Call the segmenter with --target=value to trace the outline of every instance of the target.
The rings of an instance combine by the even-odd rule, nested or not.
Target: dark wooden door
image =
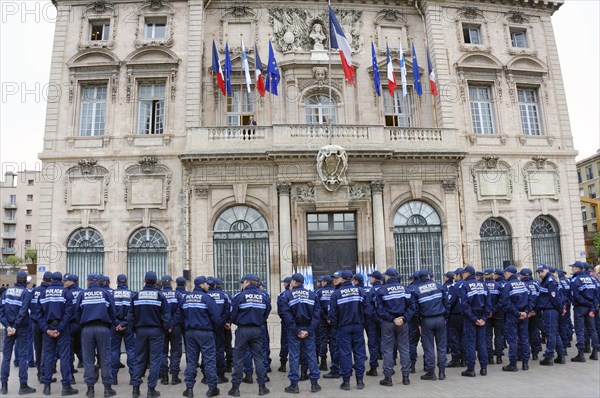
[[[327,240],[308,240],[308,263],[312,264],[314,280],[316,281],[319,276],[326,275],[330,275],[337,270],[342,269],[354,269],[357,262],[357,243],[356,239],[331,239]]]

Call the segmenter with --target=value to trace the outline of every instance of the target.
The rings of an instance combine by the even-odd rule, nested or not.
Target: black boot
[[[431,381],[437,380],[437,378],[433,370],[429,371],[428,370],[425,374],[420,376],[420,379],[423,380],[433,380]]]
[[[411,363],[410,373],[412,374],[416,373],[416,367],[414,363],[412,365]]]
[[[242,382],[248,384],[253,384],[253,379],[252,375],[248,375],[243,378]]]
[[[172,373],[171,385],[176,385],[182,383],[182,380],[178,377],[178,373]]]
[[[283,360],[282,360],[279,368],[278,369],[279,372],[285,373],[286,371],[286,364],[287,362]]]
[[[43,394],[46,395],[51,395],[51,390],[49,382],[48,384],[44,384]]]
[[[297,383],[292,383],[287,387],[285,387],[284,391],[287,393],[295,394],[299,394],[299,388]]]
[[[584,353],[591,353],[591,347],[590,345],[586,345],[584,351]]]
[[[565,355],[558,354],[557,358],[554,359],[554,363],[559,364],[566,364],[566,359]]]
[[[391,377],[386,376],[381,380],[379,380],[379,385],[382,386],[388,387],[392,387],[394,384]]]
[[[160,392],[155,390],[156,389],[150,389],[149,387],[147,394],[147,398],[156,398],[160,397]]]
[[[259,385],[259,393],[258,391],[259,396],[263,396],[269,394],[270,392],[270,390],[265,386],[267,385],[261,384],[263,385]]]
[[[339,388],[343,390],[348,391],[352,388],[350,386],[349,380],[343,380],[343,381]]]
[[[586,362],[586,361],[583,350],[578,350],[578,355],[572,358],[571,357],[571,362],[582,362],[580,363]]]
[[[161,375],[161,384],[163,385],[167,385],[169,384],[168,373],[164,373],[166,374]]]
[[[408,375],[403,375],[402,382],[403,385],[409,385],[410,383],[409,375],[407,374]]]
[[[221,393],[220,392],[219,388],[215,387],[210,387],[206,394],[207,397],[212,397],[217,396]]]
[[[340,378],[340,377],[339,373],[335,373],[332,371],[330,371],[330,372],[324,375],[323,374],[323,378],[328,379],[335,379]]]
[[[537,360],[539,359],[538,354],[536,353],[532,353],[532,360],[536,361]]]
[[[0,390],[0,394],[5,395],[8,393],[8,389],[6,381],[1,384]]]
[[[298,380],[302,381],[305,381],[309,379],[308,372],[307,370],[302,370],[304,371],[301,371],[300,379]]]
[[[461,376],[468,377],[475,377],[476,375],[474,369],[467,369],[461,372]]]
[[[371,367],[366,373],[367,376],[378,376],[377,368],[375,367]]]
[[[357,389],[359,389],[360,390],[365,388],[365,385],[363,379],[357,379]]]
[[[104,398],[108,398],[113,396],[116,395],[116,391],[113,389],[112,388],[110,384],[106,384],[105,386],[104,384]]]
[[[487,367],[481,367],[480,371],[480,375],[483,376],[487,376]]]
[[[76,395],[78,394],[78,390],[73,388],[70,384],[66,385],[63,385],[61,393],[61,396],[67,396]]]
[[[502,367],[502,370],[508,372],[517,372],[518,370],[518,366],[517,368],[516,362],[512,362],[507,365]]]
[[[234,397],[239,397],[240,395],[239,386],[232,385],[231,389],[228,391],[228,395]]]
[[[445,373],[445,369],[440,369],[438,375],[438,379],[441,380],[445,380],[446,376]]]
[[[501,364],[503,363],[502,356],[497,356],[496,363],[497,364]]]
[[[553,366],[554,364],[553,358],[551,357],[545,357],[538,363],[542,366]]]
[[[86,397],[89,398],[93,398],[95,395],[95,390],[93,385],[89,385],[87,386]]]
[[[138,386],[134,386],[132,390],[132,398],[139,398],[140,396],[140,387]]]
[[[452,361],[448,363],[446,367],[448,368],[452,368],[461,367],[460,361],[456,360],[452,360]]]
[[[321,386],[319,385],[317,380],[312,380],[311,383],[311,393],[315,393],[321,391]]]
[[[218,378],[218,384],[221,384],[229,382],[229,379],[224,375],[219,375]]]
[[[528,362],[524,361],[522,363],[522,370],[525,371],[529,370],[529,367]]]
[[[20,385],[19,393],[17,394],[22,395],[31,394],[36,393],[36,389],[29,386],[28,385],[27,383]]]
[[[182,395],[185,397],[189,398],[193,398],[194,397],[193,390],[192,388],[186,388]]]
[[[593,349],[589,358],[589,359],[594,360],[598,360],[598,351],[595,349]]]
[[[321,359],[319,369],[322,371],[327,371],[328,369],[327,362],[327,358],[325,357],[321,357]]]

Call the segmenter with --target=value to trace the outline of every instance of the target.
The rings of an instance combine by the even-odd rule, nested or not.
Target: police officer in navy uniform
[[[285,388],[286,393],[299,393],[298,382],[300,378],[299,372],[301,352],[305,353],[310,371],[311,387],[311,392],[317,392],[321,390],[318,380],[320,375],[316,354],[316,331],[318,327],[320,316],[320,306],[316,294],[304,288],[304,276],[296,272],[291,278],[290,290],[286,290],[280,302],[282,307],[280,311],[287,326],[287,336],[290,370],[288,375],[291,385]]]
[[[42,383],[42,367],[43,369],[42,354],[43,350],[42,347],[43,337],[44,333],[40,326],[39,321],[40,311],[39,298],[49,285],[52,280],[52,272],[46,271],[43,275],[42,281],[39,286],[33,289],[30,307],[30,315],[33,322],[33,341],[35,356],[35,363],[37,370],[37,377],[39,382]],[[52,382],[57,381],[54,378]]]
[[[128,280],[126,275],[121,274],[117,276],[117,288],[113,291],[113,295],[115,306],[115,315],[117,323],[121,328],[111,328],[111,368],[113,384],[118,384],[118,372],[120,367],[121,345],[124,342],[127,357],[126,360],[131,379],[134,363],[134,348],[135,342],[132,328],[127,326],[127,319],[131,304],[131,300],[133,293],[129,288],[127,284]]]
[[[231,304],[229,296],[221,288],[222,282],[220,278],[210,277],[207,280],[209,289],[207,294],[213,298],[217,307],[219,315],[219,323],[215,325],[214,336],[215,334],[216,354],[216,360],[218,383],[225,383],[230,380],[225,376],[226,367],[225,356],[225,331],[230,328],[230,322]]]
[[[435,359],[434,340],[437,347],[437,364],[439,372],[439,379],[444,381],[445,377],[447,342],[447,334],[445,318],[447,310],[447,296],[446,289],[440,284],[428,278],[426,271],[420,273],[420,282],[413,291],[413,300],[416,305],[416,311],[419,315],[421,319],[421,335],[424,354],[424,367],[427,373],[421,376],[421,380],[436,380],[435,369]]]
[[[171,318],[171,323],[170,328],[171,332],[166,334],[163,346],[163,353],[161,365],[161,384],[165,385],[169,384],[168,374],[171,373],[171,384],[174,385],[180,384],[182,381],[179,377],[181,359],[182,355],[182,332],[179,321],[176,317],[176,312],[181,300],[180,292],[174,291],[171,285],[173,281],[171,275],[164,275],[161,279],[162,288],[161,292],[167,300],[169,310]],[[169,349],[171,354],[169,357]]]
[[[486,343],[488,355],[488,363],[493,366],[494,362],[494,354],[503,351],[504,337],[504,332],[499,330],[501,325],[503,330],[503,313],[500,321],[496,316],[500,308],[499,303],[501,286],[494,278],[494,269],[488,268],[483,270],[483,282],[487,288],[490,300],[490,308],[491,312],[486,321]]]
[[[75,354],[81,362],[82,360],[80,326],[77,321],[75,311],[74,312],[72,319],[69,325],[69,330],[70,334],[72,351],[71,352],[71,372],[73,376],[72,381],[73,385],[75,382],[73,374],[77,372],[74,365]],[[63,277],[63,285],[70,291],[73,296],[73,303],[76,303],[79,293],[84,290],[78,286],[78,275],[66,273]]]
[[[61,363],[60,368],[62,379],[62,396],[76,395],[79,391],[71,387],[72,376],[70,363],[71,359],[71,350],[69,325],[74,312],[73,295],[62,285],[62,274],[54,271],[51,282],[39,298],[40,308],[38,322],[44,333],[43,346],[43,364],[42,381],[44,385],[43,395],[51,395],[50,384],[57,354]]]
[[[96,379],[96,370],[94,364],[97,352],[102,374],[102,381],[104,385],[104,398],[117,394],[111,387],[112,379],[110,362],[111,346],[111,329],[118,327],[115,315],[115,308],[113,296],[99,286],[98,277],[93,274],[87,276],[88,287],[80,293],[75,306],[77,321],[81,327],[82,349],[84,369],[84,380],[87,386],[86,397],[93,398],[95,393],[94,386]]]
[[[546,336],[546,350],[544,354],[544,358],[540,361],[540,365],[547,366],[553,366],[554,363],[565,364],[565,351],[560,337],[558,333],[558,321],[559,315],[565,311],[560,284],[551,274],[549,268],[543,264],[539,264],[536,271],[541,279],[539,296],[537,302],[537,310],[541,311],[541,315],[544,321]],[[556,359],[554,359],[555,350],[558,355]]]
[[[319,334],[321,338],[320,341],[319,354],[321,359],[320,370],[327,370],[327,353],[330,352],[331,359],[333,356],[333,351],[334,349],[332,328],[327,319],[329,308],[329,302],[331,296],[335,290],[332,284],[332,279],[330,275],[323,275],[321,282],[321,288],[317,291],[317,296],[320,308]],[[334,365],[332,360],[332,369],[339,374],[339,369],[334,369]]]
[[[560,268],[557,272],[559,281],[563,289],[563,303],[565,307],[565,314],[559,316],[559,334],[562,340],[565,351],[571,346],[572,335],[574,329],[571,316],[572,302],[572,298],[570,284],[570,279],[566,277],[566,272]]]
[[[232,378],[232,386],[227,395],[236,397],[240,395],[239,386],[241,384],[246,352],[250,349],[256,368],[257,379],[259,386],[259,395],[265,395],[270,392],[266,385],[266,370],[264,366],[263,349],[263,332],[271,307],[266,295],[264,295],[258,286],[260,280],[255,274],[247,274],[242,279],[242,291],[232,299],[231,321],[238,326],[235,335],[234,367]]]
[[[379,364],[378,361],[382,354],[380,349],[381,341],[381,327],[379,318],[377,318],[375,309],[373,312],[373,316],[365,320],[366,324],[366,330],[368,342],[369,360],[370,369],[365,373],[369,376],[378,376],[377,368]],[[367,290],[367,295],[374,310],[376,304],[375,300],[377,292],[383,284],[383,276],[380,271],[375,270],[367,275],[370,279],[369,281],[371,285],[370,289]]]
[[[218,308],[213,297],[207,294],[209,287],[207,278],[203,275],[194,279],[194,290],[184,295],[178,305],[178,317],[181,321],[185,330],[186,350],[186,362],[185,379],[186,389],[182,395],[189,398],[194,397],[193,390],[196,380],[199,355],[202,354],[202,360],[207,383],[209,388],[205,396],[210,397],[219,395],[220,391],[217,387],[218,382],[216,362],[216,351],[214,330],[221,322]]]
[[[447,368],[459,367],[463,367],[465,358],[464,335],[463,331],[464,325],[463,313],[461,312],[458,298],[459,296],[459,291],[463,283],[462,276],[464,269],[459,267],[455,271],[455,280],[452,286],[450,287],[448,296],[449,314],[449,318],[448,322],[450,323],[448,340],[451,350],[451,362],[447,364]]]
[[[169,332],[171,321],[167,300],[156,286],[158,278],[155,272],[150,271],[145,274],[145,285],[141,291],[133,295],[127,323],[128,327],[132,327],[135,334],[135,357],[133,375],[131,381],[133,387],[132,398],[140,397],[140,390],[141,378],[148,366],[149,370],[147,382],[148,388],[147,398],[155,398],[160,396],[159,392],[155,390],[159,376],[165,333]]]
[[[530,304],[529,291],[525,283],[519,280],[517,276],[517,271],[515,265],[510,265],[505,268],[505,277],[507,280],[501,292],[500,304],[503,308],[505,312],[505,332],[506,338],[509,348],[509,364],[502,367],[502,371],[507,371],[514,372],[518,371],[517,363],[519,348],[523,364],[522,370],[528,370],[528,362],[530,355],[530,350],[528,338],[528,320],[527,315],[531,311]]]
[[[291,277],[286,277],[282,279],[283,287],[283,291],[278,295],[277,300],[277,312],[281,320],[280,323],[280,349],[279,353],[280,361],[280,366],[278,369],[279,372],[286,372],[286,366],[288,359],[289,352],[287,342],[287,326],[284,320],[283,315],[281,312],[282,306],[281,301],[286,291],[290,290]]]
[[[521,280],[525,283],[529,290],[530,294],[530,308],[532,309],[528,315],[529,320],[528,324],[529,332],[529,340],[532,360],[539,360],[538,354],[542,351],[540,331],[540,318],[536,312],[537,302],[539,295],[539,283],[533,279],[533,273],[531,269],[527,268],[520,269]]]
[[[0,393],[4,395],[8,393],[8,381],[10,370],[10,362],[14,346],[18,350],[19,364],[19,378],[20,384],[19,395],[31,394],[37,391],[28,385],[28,364],[25,359],[27,356],[29,329],[29,307],[32,297],[32,293],[26,288],[27,273],[22,271],[17,272],[15,285],[11,288],[7,288],[1,295],[0,315],[0,322],[4,328],[4,338],[3,355],[0,376],[1,386]]]
[[[576,346],[578,350],[578,355],[570,359],[573,362],[586,362],[584,354],[586,331],[591,339],[592,351],[590,359],[594,360],[598,359],[599,342],[594,320],[595,312],[598,307],[598,295],[596,289],[596,285],[593,279],[585,270],[587,263],[577,261],[571,265],[573,276],[570,285],[571,289],[574,318],[575,333],[577,341]]]
[[[461,373],[462,376],[471,377],[475,377],[475,352],[477,351],[480,367],[480,376],[487,376],[487,366],[489,361],[486,343],[486,331],[485,324],[491,311],[490,298],[486,287],[483,282],[476,279],[474,267],[469,265],[464,268],[463,275],[463,282],[462,287],[459,291],[459,301],[463,314],[467,369]]]

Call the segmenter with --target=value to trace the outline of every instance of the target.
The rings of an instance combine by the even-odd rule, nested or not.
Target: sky
[[[42,163],[36,158],[42,149],[45,120],[47,91],[53,40],[55,12],[51,1],[15,0],[0,0],[0,163],[2,172],[40,169]],[[568,0],[552,18],[567,98],[575,149],[579,151],[578,160],[594,155],[600,146],[600,0]]]

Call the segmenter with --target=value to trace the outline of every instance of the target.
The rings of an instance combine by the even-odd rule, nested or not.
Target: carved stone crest
[[[520,11],[510,11],[509,13],[508,20],[513,23],[520,24],[529,23],[529,19],[525,17],[524,13]]]
[[[485,161],[485,164],[486,168],[490,169],[494,169],[497,168],[498,161],[499,157],[498,156],[494,156],[488,155],[481,158]]]
[[[326,189],[331,192],[336,191],[343,182],[344,182],[348,164],[348,157],[346,151],[343,147],[336,145],[327,145],[320,149],[317,155],[317,171],[320,178]]]
[[[140,165],[140,169],[142,173],[152,173],[157,163],[157,159],[156,157],[148,156],[149,157],[144,157],[138,162]]]
[[[540,156],[533,156],[532,159],[534,161],[536,169],[544,169],[545,167],[547,158]]]
[[[97,164],[97,161],[93,159],[82,159],[78,161],[78,165],[79,165],[81,169],[81,173],[85,175],[86,174],[91,174],[95,165]]]

